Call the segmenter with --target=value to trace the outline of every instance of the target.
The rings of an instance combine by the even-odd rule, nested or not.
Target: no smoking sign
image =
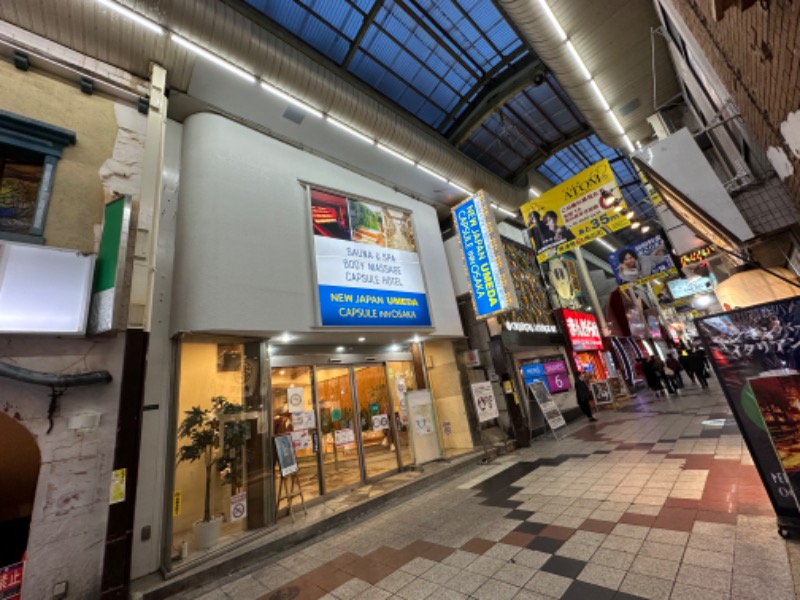
[[[230,520],[233,521],[241,520],[247,516],[247,493],[241,493],[231,496],[230,502]]]

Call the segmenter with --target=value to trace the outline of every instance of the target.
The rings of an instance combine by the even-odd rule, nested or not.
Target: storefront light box
[[[86,330],[95,257],[70,250],[6,242],[0,242],[0,333],[17,333],[63,335],[84,335]]]
[[[477,318],[484,319],[517,308],[518,304],[514,288],[511,284],[508,269],[493,214],[482,192],[478,193],[453,208],[452,213],[454,224],[459,234],[460,245],[473,300],[473,305]]]
[[[309,189],[321,326],[374,327],[430,327],[431,320],[422,270],[416,245],[411,212],[400,208],[313,187]]]

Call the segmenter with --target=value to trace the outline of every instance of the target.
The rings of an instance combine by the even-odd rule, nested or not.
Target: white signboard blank
[[[0,333],[21,333],[67,335],[83,335],[86,330],[95,260],[94,255],[85,255],[76,251],[5,242],[0,242]]]
[[[432,434],[436,432],[435,414],[432,397],[428,389],[410,391],[406,393],[408,406],[409,420],[414,423],[410,429],[415,462],[418,465],[438,459],[442,457],[438,436]]]

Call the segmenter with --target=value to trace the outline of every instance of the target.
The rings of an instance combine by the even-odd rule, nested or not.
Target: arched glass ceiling
[[[514,75],[539,62],[538,58],[521,39],[492,0],[243,0],[249,5],[426,124],[446,137],[460,137],[453,141],[465,154],[503,178],[513,181],[533,164],[549,155],[553,148],[587,131],[584,119],[551,74],[535,87],[528,76]],[[494,89],[515,79],[520,76],[500,103],[479,108]]]

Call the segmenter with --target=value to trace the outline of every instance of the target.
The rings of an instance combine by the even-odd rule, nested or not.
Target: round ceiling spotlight
[[[621,203],[614,208],[614,212],[618,213],[622,212],[625,208]]]
[[[631,227],[634,229],[638,229],[641,225],[642,224],[637,221],[635,221],[631,223]]]
[[[646,225],[641,229],[642,233],[646,233],[650,230],[650,226],[648,225]]]
[[[613,193],[613,192],[601,189],[601,196],[599,202],[600,205],[603,209],[608,210],[612,208],[616,203],[617,200]]]
[[[630,219],[634,216],[635,213],[632,209],[625,214],[625,218]]]

